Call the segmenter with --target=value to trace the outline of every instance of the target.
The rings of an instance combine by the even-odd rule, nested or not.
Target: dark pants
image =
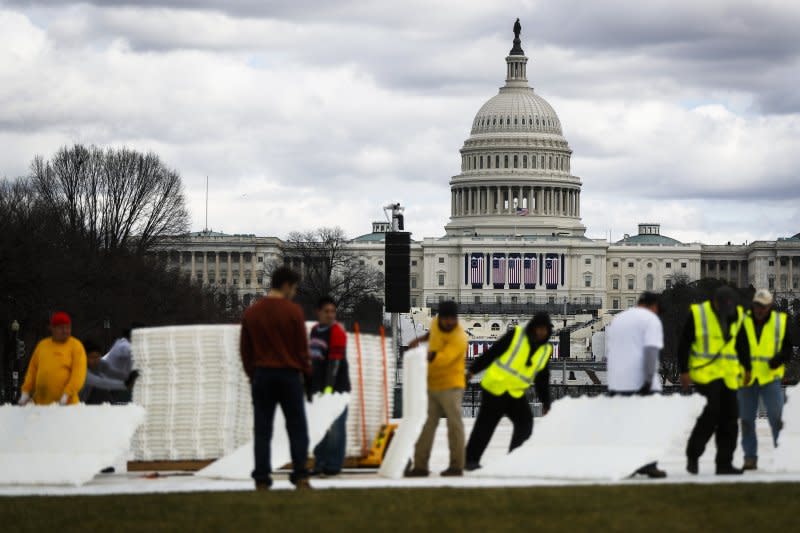
[[[520,398],[514,398],[507,393],[497,396],[483,389],[482,391],[481,405],[466,448],[466,461],[467,465],[480,463],[481,457],[489,443],[497,425],[503,416],[507,416],[513,424],[513,432],[509,448],[509,452],[521,445],[531,436],[533,427],[533,414],[527,399],[524,395]]]
[[[271,443],[273,431],[273,422],[276,408],[279,404],[284,416],[289,439],[293,470],[290,479],[293,483],[308,476],[306,465],[309,443],[305,411],[305,396],[301,372],[292,369],[256,368],[252,382],[252,392],[254,419],[254,435],[255,469],[252,474],[253,479],[259,483],[271,484]]]
[[[335,420],[323,438],[315,448],[314,451],[315,463],[314,468],[315,472],[322,473],[329,475],[337,475],[341,470],[344,462],[346,447],[346,435],[347,409],[345,408],[344,412]]]
[[[717,449],[716,462],[718,466],[731,466],[738,433],[738,415],[737,392],[727,387],[721,378],[704,385],[696,384],[696,390],[707,398],[707,403],[696,423],[688,442],[686,452],[688,458],[697,459],[703,454],[706,445],[712,435],[716,435],[716,443]]]

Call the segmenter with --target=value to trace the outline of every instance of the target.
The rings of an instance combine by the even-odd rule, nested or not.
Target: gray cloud
[[[793,88],[798,67],[797,7],[760,6],[757,13],[744,2],[649,2],[638,7],[618,2],[515,2],[509,7],[490,3],[268,2],[13,2],[0,9],[0,32],[11,35],[12,46],[0,52],[0,105],[1,175],[23,174],[31,157],[70,142],[127,144],[156,151],[184,174],[196,222],[202,219],[202,182],[208,174],[217,190],[213,209],[224,230],[280,235],[297,228],[338,222],[352,234],[364,232],[384,201],[398,199],[409,205],[409,220],[416,237],[440,235],[449,211],[448,180],[459,169],[459,151],[477,108],[501,86],[514,16],[521,16],[531,82],[557,109],[574,152],[573,170],[584,178],[585,223],[597,234],[609,227],[634,232],[636,221],[652,212],[672,224],[677,238],[690,239],[696,234],[727,242],[726,235],[770,237],[800,232],[800,194],[795,190],[800,159],[794,145],[800,131],[800,103]],[[727,213],[745,199],[755,211],[781,215],[729,222]],[[613,195],[624,195],[636,209],[622,214]]]

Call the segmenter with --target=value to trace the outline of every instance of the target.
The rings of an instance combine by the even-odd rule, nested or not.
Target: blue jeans
[[[346,449],[346,437],[347,407],[344,412],[335,420],[321,441],[314,449],[315,463],[314,471],[319,473],[323,473],[327,475],[336,475],[341,471],[344,461]]]
[[[290,442],[290,447],[293,469],[290,479],[293,483],[308,476],[306,465],[309,443],[305,409],[305,397],[302,374],[297,370],[285,368],[259,368],[255,369],[252,381],[252,394],[254,418],[254,438],[255,468],[251,475],[256,482],[271,485],[271,443],[275,410],[279,404],[285,419],[286,428]]]
[[[738,399],[742,430],[742,445],[746,459],[757,459],[757,442],[755,425],[759,404],[759,398],[761,398],[767,410],[768,419],[771,427],[774,445],[777,446],[778,436],[782,426],[782,413],[784,402],[784,398],[780,380],[775,380],[766,384],[760,384],[756,381],[753,385],[738,389]]]

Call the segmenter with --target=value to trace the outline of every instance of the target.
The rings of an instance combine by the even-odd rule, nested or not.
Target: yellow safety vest
[[[744,313],[741,307],[737,305],[737,319],[729,325],[729,341],[725,341],[719,322],[709,300],[701,304],[693,304],[690,309],[693,316],[695,329],[695,340],[692,345],[689,361],[689,371],[692,381],[699,384],[706,384],[718,379],[724,379],[726,386],[730,389],[736,390],[739,386],[739,377],[742,372],[736,350],[736,339],[743,322]]]
[[[760,339],[756,333],[755,323],[750,311],[745,315],[744,324],[750,347],[753,379],[749,386],[757,381],[763,385],[778,379],[783,380],[785,369],[784,364],[774,370],[769,367],[769,362],[780,350],[785,336],[787,324],[787,314],[773,310],[762,329]]]
[[[508,350],[494,361],[485,374],[481,382],[483,388],[494,395],[499,396],[507,392],[514,398],[521,398],[527,389],[532,385],[537,374],[543,370],[552,354],[553,348],[549,342],[545,343],[539,347],[530,359],[530,364],[528,364],[531,347],[523,327],[516,326],[512,340]]]

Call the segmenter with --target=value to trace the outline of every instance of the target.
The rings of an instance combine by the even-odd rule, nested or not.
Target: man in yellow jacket
[[[761,289],[755,293],[750,310],[745,314],[743,326],[750,346],[752,376],[749,382],[740,384],[738,391],[738,401],[742,435],[741,442],[744,453],[744,470],[756,470],[758,445],[756,434],[756,420],[760,401],[766,407],[767,417],[771,428],[774,446],[778,446],[778,439],[782,426],[782,414],[784,402],[782,383],[785,372],[785,363],[791,359],[793,350],[791,323],[786,314],[774,309],[774,297],[767,289]]]
[[[86,353],[80,341],[71,336],[71,319],[65,312],[56,312],[51,318],[51,337],[44,339],[38,343],[31,358],[23,385],[19,405],[25,405],[32,400],[37,405],[45,405],[56,403],[67,405],[79,403],[78,394],[85,381],[87,369]]]
[[[526,392],[533,384],[538,399],[542,402],[544,416],[549,412],[551,402],[549,386],[549,362],[554,349],[549,340],[553,333],[553,325],[548,313],[537,313],[526,326],[516,326],[512,328],[471,364],[468,377],[486,371],[481,381],[481,404],[466,447],[466,470],[471,471],[480,468],[480,460],[500,420],[505,416],[511,420],[513,428],[509,452],[523,444],[532,434],[534,417]]]
[[[413,469],[406,473],[406,477],[424,477],[429,475],[428,464],[436,430],[442,415],[447,419],[450,460],[449,467],[440,474],[444,476],[462,476],[465,462],[465,439],[462,415],[462,402],[466,382],[465,375],[465,362],[468,345],[468,336],[458,321],[458,309],[455,301],[440,302],[437,316],[433,321],[429,332],[424,336],[412,342],[408,348],[414,348],[421,342],[428,342],[429,359],[428,376],[428,417],[416,445]]]

